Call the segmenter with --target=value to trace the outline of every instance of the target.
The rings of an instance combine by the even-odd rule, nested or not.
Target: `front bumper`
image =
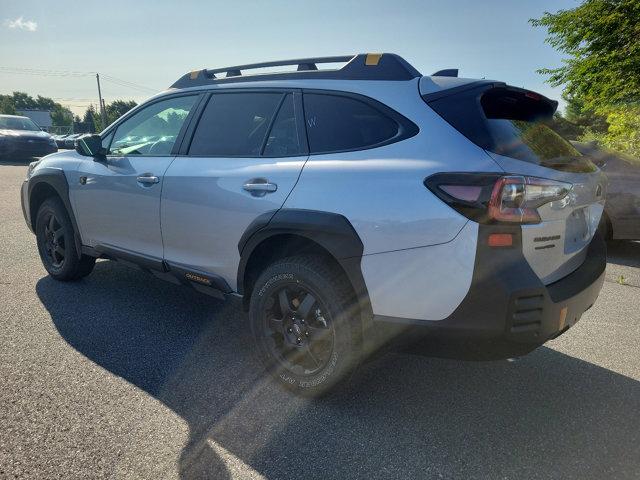
[[[506,358],[523,355],[563,333],[577,322],[585,311],[593,305],[603,285],[606,265],[606,245],[598,232],[588,247],[586,258],[582,265],[569,275],[549,285],[544,285],[531,269],[522,254],[519,227],[480,226],[473,278],[469,292],[455,311],[446,320],[428,321],[374,316],[371,330],[378,338],[378,343],[397,342],[417,353],[455,358],[486,359]],[[509,231],[517,240],[512,248],[499,249],[487,247],[487,236],[497,232],[502,232]]]

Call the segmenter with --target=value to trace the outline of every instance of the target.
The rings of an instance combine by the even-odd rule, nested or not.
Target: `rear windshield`
[[[547,124],[555,110],[555,103],[535,93],[509,87],[497,87],[489,88],[483,86],[428,102],[431,107],[449,123],[477,145],[491,152],[558,170],[576,172],[587,172],[594,171],[595,167],[587,158],[582,156],[570,143],[555,132]]]

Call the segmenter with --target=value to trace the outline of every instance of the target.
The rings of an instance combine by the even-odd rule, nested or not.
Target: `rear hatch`
[[[540,219],[539,223],[522,225],[523,252],[530,266],[546,285],[569,274],[581,265],[586,255],[587,247],[596,231],[604,206],[606,178],[588,158],[582,155],[568,142],[551,129],[548,124],[557,107],[557,103],[537,93],[491,81],[478,81],[452,89],[424,94],[423,97],[430,107],[467,138],[484,149],[507,174],[541,178],[572,184],[569,193],[563,198],[543,205],[537,208]]]

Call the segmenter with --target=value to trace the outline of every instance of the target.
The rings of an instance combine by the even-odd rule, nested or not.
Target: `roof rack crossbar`
[[[299,71],[310,70],[317,70],[316,64],[321,63],[340,63],[347,62],[354,58],[354,54],[349,56],[341,56],[323,57],[274,61],[249,64],[218,68],[214,69],[206,69],[206,73],[209,78],[214,78],[215,74],[226,73],[227,77],[236,76],[240,76],[242,71],[263,68],[283,66],[297,65]],[[313,65],[315,68],[307,68]]]
[[[408,80],[422,76],[418,71],[401,57],[394,54],[387,53],[383,54],[364,54],[317,57],[256,63],[211,69],[196,70],[185,75],[176,81],[171,88],[185,88],[218,83],[251,81],[275,79],[331,79],[354,80]],[[251,75],[243,75],[243,71],[280,66],[297,66],[295,71],[272,73],[265,73],[257,72]],[[318,64],[345,63],[340,69],[318,69]]]

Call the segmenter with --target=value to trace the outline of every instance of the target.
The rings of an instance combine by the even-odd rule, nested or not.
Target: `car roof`
[[[27,119],[30,118],[26,116],[14,115],[4,114],[0,114],[0,117],[5,118],[14,118]]]
[[[458,69],[450,69],[440,70],[429,76],[424,76],[401,56],[393,53],[363,53],[363,54],[283,60],[208,69],[195,70],[184,75],[171,85],[170,89],[159,95],[178,91],[211,90],[221,88],[312,88],[353,91],[376,90],[378,86],[418,81],[420,95],[431,95],[448,90],[481,83],[492,83],[492,81],[458,77]],[[265,68],[290,67],[289,71],[273,71],[265,73]],[[344,64],[339,68],[327,68],[319,69],[317,65],[336,64]]]
[[[349,92],[372,97],[389,105],[406,116],[399,105],[415,101],[413,95],[406,95],[411,92],[423,94],[423,90],[428,93],[447,90],[460,86],[486,81],[457,77],[458,69],[440,70],[429,76],[423,76],[419,71],[403,58],[394,53],[362,53],[362,54],[275,61],[216,68],[195,70],[184,75],[174,82],[168,89],[158,93],[136,107],[135,110],[150,102],[169,95],[231,89],[310,89]],[[265,73],[266,68],[293,67],[295,70],[270,72]],[[340,63],[345,64],[340,68],[319,69],[318,65],[332,64],[331,68]],[[110,130],[110,125],[105,131]]]

